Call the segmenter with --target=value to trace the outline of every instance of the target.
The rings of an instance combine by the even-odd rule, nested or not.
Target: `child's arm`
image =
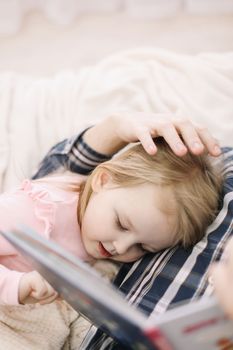
[[[17,271],[11,270],[2,265],[0,265],[0,304],[16,305],[19,304],[18,294],[19,284],[21,278],[24,274],[23,272],[19,272]]]
[[[22,304],[39,302],[41,304],[45,304],[50,303],[56,299],[58,295],[57,293],[39,273],[35,271],[25,273],[11,270],[0,264],[0,304],[15,305]]]
[[[33,302],[48,303],[52,301],[57,297],[57,293],[52,288],[37,272],[22,272],[22,268],[25,264],[24,258],[18,252],[7,240],[0,235],[0,304],[16,305],[20,303],[28,303],[28,297],[33,298]],[[24,185],[11,191],[0,194],[0,231],[6,231],[19,224],[23,224],[31,227],[46,236],[44,227],[42,226],[40,230],[40,220],[37,220],[35,214],[37,206],[36,201],[36,196],[39,196],[39,190],[37,195],[36,188],[30,187],[30,183],[25,180],[25,186],[29,186],[23,191]]]
[[[138,112],[136,113],[122,113],[113,115],[106,118],[98,124],[86,131],[83,137],[85,142],[92,148],[98,152],[105,154],[111,154],[118,151],[130,142],[140,141],[149,154],[156,154],[156,147],[152,138],[159,136],[164,137],[167,142],[175,153],[180,156],[184,155],[188,149],[195,154],[201,154],[205,148],[214,156],[220,155],[220,149],[217,142],[211,135],[206,128],[198,127],[186,119],[177,118],[168,114],[157,114]]]

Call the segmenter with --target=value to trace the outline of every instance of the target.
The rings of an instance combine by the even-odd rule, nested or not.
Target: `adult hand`
[[[221,151],[217,141],[205,127],[196,125],[187,119],[178,117],[174,114],[137,112],[122,112],[110,115],[84,133],[84,141],[92,148],[98,152],[105,154],[111,154],[117,152],[129,143],[140,141],[147,152],[152,155],[156,153],[157,149],[155,144],[153,138],[161,136],[166,140],[175,154],[182,157],[186,152],[190,151],[194,154],[200,154],[207,150],[212,156],[216,156],[220,155]]]
[[[170,146],[174,153],[180,156],[184,155],[188,150],[195,154],[201,154],[205,149],[213,156],[218,156],[221,152],[220,148],[216,140],[205,127],[196,125],[187,119],[185,118],[177,117],[171,114],[159,114],[139,112],[137,113],[123,113],[113,116],[115,127],[114,129],[117,136],[126,143],[140,141],[146,151],[150,154],[155,154],[157,150],[152,138],[159,136],[162,136]]]

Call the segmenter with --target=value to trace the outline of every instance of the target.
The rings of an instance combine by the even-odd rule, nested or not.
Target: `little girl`
[[[124,121],[118,117],[109,117],[96,126],[83,133],[87,140],[94,134],[103,136],[93,138],[94,148],[101,152],[106,144],[111,145],[108,149],[113,153],[124,147],[128,142],[141,141],[99,165],[87,178],[80,175],[70,175],[52,176],[37,180],[24,180],[20,187],[1,195],[0,200],[1,230],[7,230],[20,223],[29,226],[48,239],[52,239],[82,260],[89,261],[96,259],[111,259],[123,262],[132,262],[149,252],[154,252],[180,243],[185,247],[192,245],[202,238],[206,228],[216,215],[219,194],[221,190],[221,177],[217,168],[213,165],[210,157],[206,155],[192,155],[187,149],[178,133],[185,139],[187,138],[187,123],[185,128],[156,121],[142,115],[131,120],[124,115]],[[27,303],[31,298],[43,304],[52,302],[57,296],[56,292],[29,264],[8,242],[1,238],[0,247],[0,303],[5,304]],[[203,144],[208,146],[212,140],[207,133],[200,139],[195,129],[188,124],[188,130],[196,140],[193,153],[199,154],[204,149]],[[89,159],[86,166],[90,165],[93,159]],[[153,141],[154,136],[162,136],[165,138],[158,137]],[[219,149],[214,155],[219,155]],[[168,140],[168,145],[164,139]]]

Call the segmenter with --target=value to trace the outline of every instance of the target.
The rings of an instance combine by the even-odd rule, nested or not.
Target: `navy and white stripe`
[[[85,129],[81,134],[73,136],[69,139],[66,139],[57,144],[53,147],[51,149],[42,161],[39,166],[37,172],[33,175],[32,179],[40,178],[59,170],[59,169],[63,169],[78,173],[83,175],[87,175],[99,164],[110,159],[111,159],[112,155],[105,155],[95,151],[89,146],[85,143],[83,139],[83,135],[87,129]]]

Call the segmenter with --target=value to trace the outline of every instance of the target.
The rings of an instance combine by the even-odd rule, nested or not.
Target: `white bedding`
[[[1,191],[16,184],[24,178],[30,176],[41,158],[54,143],[77,132],[83,127],[98,120],[103,116],[109,113],[122,110],[160,112],[165,111],[178,112],[192,119],[205,124],[224,145],[233,145],[233,52],[201,54],[193,56],[174,53],[160,49],[150,48],[142,48],[120,53],[111,56],[92,67],[83,68],[76,72],[62,72],[51,78],[32,78],[8,72],[0,74],[0,181]]]

